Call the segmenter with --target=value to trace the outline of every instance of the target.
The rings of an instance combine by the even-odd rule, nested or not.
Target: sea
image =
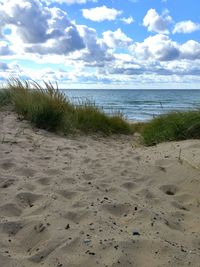
[[[63,91],[70,100],[71,101],[76,104],[82,104],[89,101],[90,102],[95,103],[95,105],[104,110],[107,115],[119,113],[123,114],[124,118],[131,121],[139,121],[137,122],[147,121],[159,115],[168,113],[172,111],[182,111],[200,109],[200,90],[159,90],[137,90],[115,89],[110,90],[108,89],[69,89]]]

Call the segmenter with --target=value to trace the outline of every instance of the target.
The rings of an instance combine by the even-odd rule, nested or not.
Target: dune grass
[[[37,127],[56,132],[62,133],[66,135],[70,133],[101,133],[106,135],[115,134],[132,134],[133,130],[132,125],[125,121],[121,115],[107,116],[104,112],[88,101],[82,105],[78,105],[72,104],[69,100],[59,89],[54,87],[51,83],[44,83],[44,88],[37,83],[33,81],[30,82],[17,79],[13,79],[8,82],[5,89],[0,91],[0,106],[11,104],[15,112],[32,123]]]
[[[140,130],[143,138],[144,144],[149,146],[152,145],[167,141],[176,141],[190,139],[196,139],[200,138],[200,110],[194,110],[196,111],[174,112],[160,116],[151,120],[151,121],[142,126]]]
[[[69,100],[59,89],[54,87],[51,83],[44,83],[44,88],[37,83],[33,81],[30,82],[17,79],[11,79],[4,88],[0,90],[0,108],[6,105],[10,105],[14,110],[18,114],[32,123],[37,127],[51,131],[61,133],[65,135],[69,134],[80,133],[88,134],[93,133],[100,133],[105,135],[116,134],[132,134],[135,132],[139,132],[142,137],[143,143],[148,146],[154,145],[166,141],[173,141],[189,139],[195,139],[200,138],[200,110],[181,112],[174,112],[157,117],[146,123],[141,123],[131,124],[124,120],[122,115],[118,114],[111,116],[107,115],[93,103],[88,101],[84,102],[79,105],[72,104]]]
[[[11,99],[10,92],[7,90],[4,89],[0,90],[0,108],[7,105],[11,104]]]

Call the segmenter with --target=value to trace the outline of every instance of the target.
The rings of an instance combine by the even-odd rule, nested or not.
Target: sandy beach
[[[18,119],[14,113],[8,111],[0,112],[0,267],[34,267],[38,266],[51,267],[126,267],[130,266],[139,267],[189,266],[200,267],[200,140],[193,140],[165,143],[152,147],[145,147],[140,144],[135,136],[115,136],[106,138],[95,136],[62,137],[31,127],[29,123]]]

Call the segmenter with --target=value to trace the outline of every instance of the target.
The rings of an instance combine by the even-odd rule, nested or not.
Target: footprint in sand
[[[200,238],[196,237],[194,237],[192,241],[192,246],[197,249],[200,250]]]
[[[42,195],[30,193],[31,192],[22,192],[18,194],[17,193],[16,198],[17,202],[24,207],[33,207],[36,200],[37,201],[40,197],[41,199]]]
[[[64,245],[66,241],[66,237],[60,237],[54,240],[48,240],[44,243],[45,242],[41,242],[41,244],[38,244],[36,249],[32,249],[30,250],[30,254],[32,254],[28,259],[33,262],[35,263],[39,263],[43,261],[44,261],[45,257],[46,258],[58,248],[63,246]],[[58,266],[57,264],[56,266]]]
[[[87,202],[83,200],[79,201],[79,200],[75,202],[74,203],[72,206],[74,208],[82,208],[87,206]]]
[[[137,185],[135,183],[128,181],[124,183],[121,185],[121,186],[128,190],[131,190],[129,191],[136,189]]]
[[[137,193],[141,196],[144,196],[147,200],[152,201],[154,200],[157,201],[156,198],[156,196],[153,192],[151,188],[144,188],[140,189]]]
[[[15,160],[12,158],[8,159],[7,159],[0,163],[1,168],[6,171],[10,170],[11,169],[16,166],[13,162]]]
[[[167,195],[175,195],[178,190],[178,187],[174,185],[170,185],[172,184],[168,185],[164,185],[159,188],[159,189]]]
[[[87,149],[89,147],[87,145],[79,144],[78,143],[78,148],[83,149]]]
[[[33,192],[36,188],[35,185],[34,185],[30,183],[24,183],[23,186],[24,189],[28,190]]]
[[[63,217],[75,223],[79,223],[85,219],[87,219],[89,216],[90,212],[89,211],[85,211],[80,209],[75,212],[73,211],[69,211],[63,215]]]
[[[83,179],[85,179],[87,181],[93,180],[94,179],[94,175],[89,173],[83,173],[82,175]]]
[[[170,203],[173,204],[171,205],[178,209],[186,211],[189,211],[189,209],[186,205],[182,205],[184,204],[178,201],[174,201]]]
[[[39,178],[37,181],[38,183],[44,186],[49,185],[51,181],[51,178],[49,177],[41,177],[43,178]]]
[[[20,257],[23,253],[23,257],[25,257],[33,261],[38,262],[42,261],[44,257],[48,255],[50,253],[45,253],[46,249],[47,251],[49,247],[49,239],[50,235],[47,224],[43,222],[39,221],[32,221],[27,224],[21,225],[21,224],[14,226],[13,224],[14,230],[16,226],[16,231],[18,242],[18,247],[17,252],[19,256]],[[54,239],[50,242],[54,243]]]
[[[62,183],[67,184],[72,184],[76,183],[76,179],[72,178],[64,178],[61,180],[61,184],[64,184]]]
[[[86,164],[90,162],[91,160],[91,159],[86,157],[86,158],[83,159],[82,164]]]
[[[6,179],[5,181],[1,182],[0,183],[0,188],[7,188],[14,184],[15,180],[16,179]]]
[[[77,192],[66,190],[60,190],[56,192],[62,196],[67,199],[71,199],[75,197],[77,194]]]
[[[14,203],[7,203],[1,206],[0,207],[0,216],[8,216],[6,217],[20,216],[22,214],[22,210]]]
[[[16,235],[20,229],[21,230],[23,228],[23,224],[22,224],[19,222],[13,221],[9,221],[11,222],[4,222],[0,223],[0,231],[1,231],[9,235]]]
[[[130,204],[126,204],[116,203],[117,204],[105,203],[107,204],[103,204],[102,207],[104,210],[115,216],[119,217],[124,215],[130,212],[131,208],[131,205]]]
[[[193,200],[195,198],[193,196],[187,193],[182,193],[184,194],[180,194],[177,196],[176,197],[177,200],[188,203],[189,202]]]
[[[173,217],[171,215],[170,217],[164,220],[165,225],[167,225],[170,229],[175,230],[181,231],[182,229],[182,220],[180,220],[180,217],[171,218]]]
[[[15,174],[21,175],[27,177],[33,177],[35,175],[36,171],[36,170],[29,168],[21,168],[17,170],[16,169]]]

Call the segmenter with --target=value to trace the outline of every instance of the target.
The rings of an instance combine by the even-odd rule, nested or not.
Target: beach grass
[[[140,128],[140,132],[142,136],[144,144],[149,146],[151,145],[155,145],[162,142],[171,141],[176,141],[190,139],[200,139],[200,110],[193,110],[195,111],[173,112],[159,116],[146,123]]]
[[[72,104],[66,96],[59,90],[57,86],[55,88],[51,83],[44,82],[44,86],[39,85],[36,81],[24,81],[17,79],[10,79],[4,89],[0,91],[0,106],[11,105],[16,113],[32,123],[37,127],[52,131],[61,133],[66,135],[70,133],[101,133],[106,135],[115,134],[133,134],[133,126],[125,120],[121,114],[118,114],[111,116],[106,115],[102,110],[95,106],[95,104],[88,101],[79,105]]]
[[[11,104],[11,100],[10,91],[3,89],[1,90],[0,91],[0,108],[7,105]]]
[[[87,134],[94,133],[100,133],[105,135],[116,134],[133,134],[135,131],[140,133],[144,144],[148,146],[155,145],[162,142],[171,141],[176,141],[190,139],[196,139],[200,138],[200,110],[180,112],[173,112],[159,116],[147,122],[136,123],[132,124],[126,121],[120,113],[109,116],[104,113],[104,111],[99,108],[92,102],[88,101],[82,102],[78,105],[71,103],[65,94],[55,86],[50,83],[44,82],[44,86],[39,85],[36,81],[24,81],[17,79],[12,79],[7,82],[6,86],[0,90],[0,108],[6,106],[11,106],[16,113],[36,126],[36,127],[63,134],[63,135],[81,133]]]

